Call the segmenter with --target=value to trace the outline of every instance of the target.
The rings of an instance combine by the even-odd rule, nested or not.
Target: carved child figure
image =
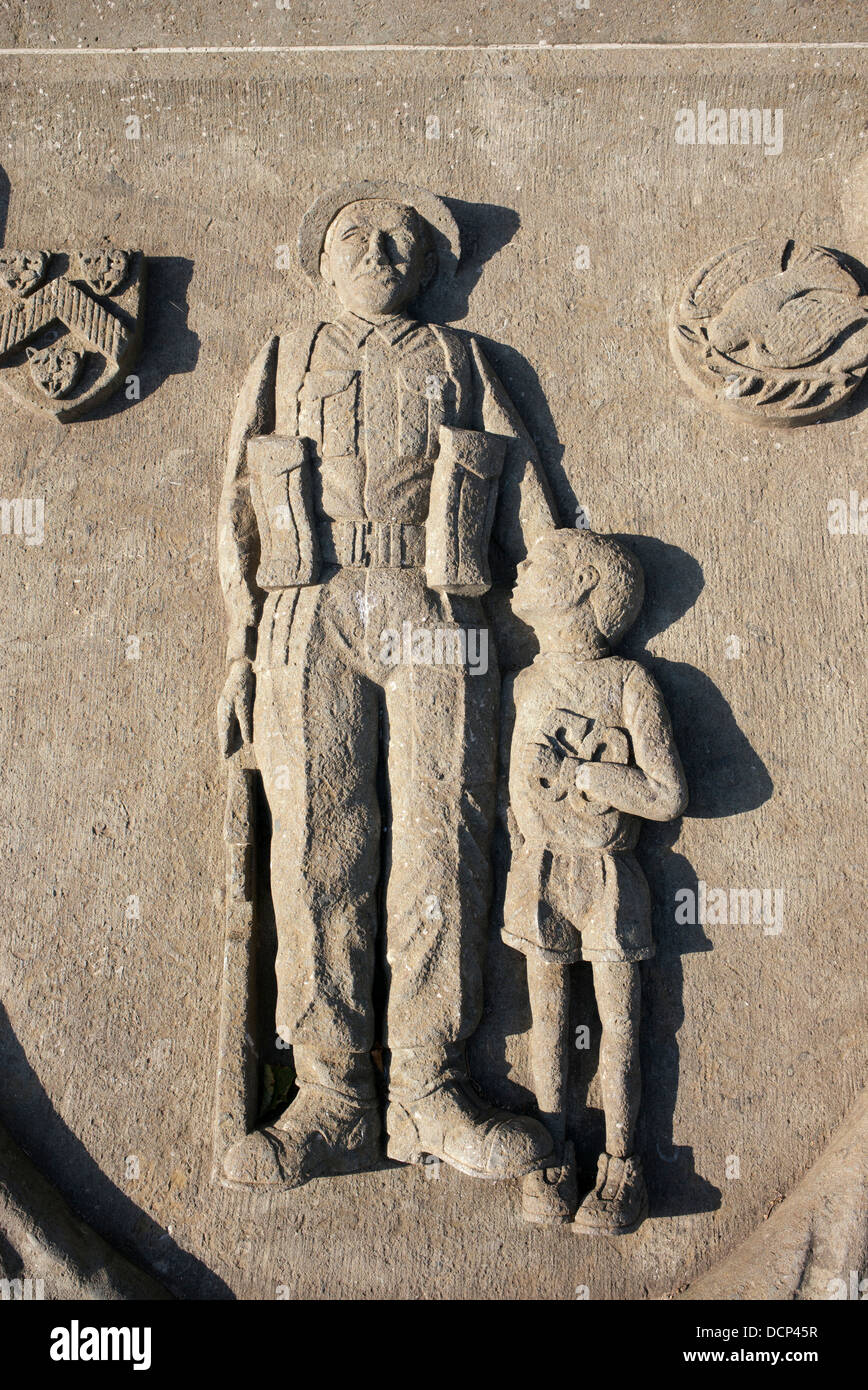
[[[532,1061],[540,1113],[556,1140],[560,1168],[524,1178],[523,1199],[526,1218],[540,1222],[569,1221],[575,1207],[571,1147],[565,1140],[570,965],[590,961],[601,1024],[600,1075],[606,1130],[606,1151],[600,1155],[596,1185],[580,1205],[574,1224],[580,1230],[625,1233],[635,1229],[648,1211],[641,1161],[633,1149],[639,1100],[640,962],[653,956],[648,885],[633,853],[643,818],[667,822],[683,813],[687,797],[685,779],[661,692],[641,664],[609,654],[639,613],[644,579],[636,558],[614,540],[583,530],[553,530],[537,538],[519,569],[513,611],[534,628],[541,652],[505,692],[504,752],[509,754],[509,793],[513,854],[505,902],[504,941],[526,955],[533,1025]]]

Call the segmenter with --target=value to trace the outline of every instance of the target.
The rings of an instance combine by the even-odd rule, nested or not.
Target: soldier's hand
[[[223,757],[228,758],[238,737],[246,744],[252,741],[255,676],[250,661],[246,658],[236,660],[231,664],[224,688],[217,705],[218,740]]]

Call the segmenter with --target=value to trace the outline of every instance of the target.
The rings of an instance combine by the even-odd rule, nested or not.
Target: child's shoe
[[[635,1231],[648,1214],[648,1201],[641,1160],[637,1155],[621,1158],[602,1153],[599,1159],[595,1187],[585,1198],[577,1211],[574,1223],[575,1233],[626,1234]]]

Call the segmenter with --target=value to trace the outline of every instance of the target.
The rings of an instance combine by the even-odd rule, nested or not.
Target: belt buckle
[[[371,535],[371,522],[367,520],[355,523],[354,545],[355,559],[364,568],[370,567],[371,561],[370,539]]]

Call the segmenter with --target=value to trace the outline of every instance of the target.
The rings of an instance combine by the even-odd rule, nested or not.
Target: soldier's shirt
[[[499,482],[493,532],[494,550],[508,567],[522,560],[535,537],[557,524],[553,502],[533,444],[513,404],[473,338],[401,315],[374,325],[346,311],[336,321],[277,332],[263,346],[248,372],[233,419],[220,512],[218,558],[229,620],[228,652],[237,653],[245,644],[245,632],[260,621],[263,597],[255,582],[260,546],[247,465],[247,441],[257,435],[298,436],[310,442],[315,515],[326,520],[399,522],[422,526],[427,519],[440,424],[489,433],[507,439],[505,462]]]
[[[315,456],[314,495],[317,514],[334,520],[366,519],[423,524],[428,511],[430,486],[440,424],[470,426],[472,401],[471,367],[466,348],[456,334],[400,315],[375,326],[346,311],[338,320],[322,325],[314,338],[308,366],[297,399],[297,431],[312,442]]]

